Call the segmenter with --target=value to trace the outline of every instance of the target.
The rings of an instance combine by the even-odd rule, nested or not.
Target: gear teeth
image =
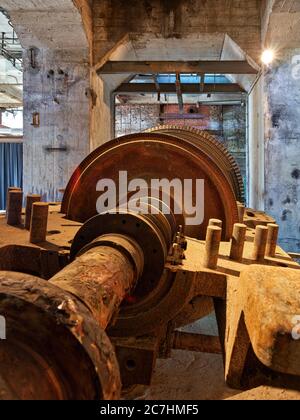
[[[170,125],[161,125],[145,131],[151,133],[160,132],[164,132],[171,135],[173,133],[168,133],[168,131],[177,131],[183,133],[190,133],[202,138],[206,141],[206,145],[214,152],[216,148],[221,153],[214,157],[220,162],[222,167],[227,170],[231,179],[234,192],[238,201],[245,202],[245,198],[244,183],[239,166],[235,159],[224,145],[213,136],[206,131],[197,129],[193,127]],[[195,139],[188,139],[194,143]]]

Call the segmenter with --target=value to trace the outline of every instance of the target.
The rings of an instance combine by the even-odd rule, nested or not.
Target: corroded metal
[[[58,287],[71,293],[83,302],[90,310],[101,328],[106,329],[108,325],[117,314],[120,306],[126,295],[130,295],[136,284],[140,274],[143,269],[143,256],[137,244],[130,238],[123,237],[121,241],[119,237],[107,236],[98,239],[68,266],[52,278],[50,282]]]
[[[205,335],[188,333],[176,331],[174,334],[173,349],[178,350],[187,350],[197,352],[216,354],[222,354],[222,351],[220,343],[219,337],[215,336],[207,336]]]
[[[204,240],[206,233],[206,227],[211,218],[223,220],[223,239],[230,239],[234,223],[238,222],[238,215],[236,199],[232,184],[223,168],[219,166],[217,161],[209,157],[207,152],[198,147],[194,142],[182,140],[174,136],[158,133],[141,133],[127,136],[114,140],[102,146],[96,150],[84,160],[74,173],[67,187],[62,204],[62,212],[66,214],[68,219],[84,223],[97,214],[96,203],[100,195],[96,190],[96,185],[100,179],[110,179],[119,184],[119,171],[128,171],[128,182],[135,179],[144,179],[150,186],[153,179],[166,179],[170,181],[177,179],[183,181],[189,179],[193,180],[198,179],[204,180],[205,186],[204,215],[204,222],[197,226],[186,226],[185,231],[186,235]],[[184,224],[187,215],[183,213],[183,218],[177,215],[176,220],[178,226]],[[174,208],[174,195],[171,195],[171,200]]]
[[[90,312],[84,304],[73,295],[59,288],[53,284],[32,276],[18,273],[0,272],[0,313],[5,314],[7,331],[7,340],[2,342],[0,348],[1,370],[1,381],[6,384],[6,390],[10,390],[10,394],[7,399],[62,400],[119,399],[121,390],[120,373],[113,348],[107,336],[92,317]]]
[[[213,136],[206,131],[197,129],[193,127],[181,127],[174,125],[166,125],[162,126],[159,126],[148,131],[151,132],[158,132],[174,136],[179,138],[182,140],[190,142],[206,153],[208,157],[216,162],[219,167],[223,170],[232,186],[238,201],[244,202],[245,200],[244,184],[240,169],[237,163],[226,147]]]
[[[283,380],[292,375],[299,376],[299,346],[290,336],[293,325],[292,315],[299,312],[298,298],[299,268],[276,244],[276,229],[270,229],[268,242],[271,252],[265,252],[266,241],[260,231],[268,231],[268,227],[258,226],[256,235],[251,226],[263,225],[271,219],[247,208],[243,218],[246,225],[234,224],[239,220],[237,203],[239,179],[231,160],[219,145],[204,135],[203,145],[198,145],[196,131],[174,135],[170,133],[150,133],[128,136],[114,141],[93,152],[80,166],[73,176],[66,191],[62,208],[66,216],[50,209],[47,241],[40,245],[29,244],[29,236],[24,229],[9,226],[0,218],[0,269],[43,275],[49,282],[20,273],[0,272],[0,314],[7,318],[7,338],[0,350],[0,399],[115,399],[120,397],[122,380],[123,388],[139,384],[150,385],[157,357],[170,357],[172,349],[188,350],[224,354],[227,383],[236,387],[249,386],[251,380],[244,382],[246,374],[258,384],[277,374]],[[205,179],[205,220],[201,226],[185,227],[185,216],[173,215],[174,196],[168,204],[146,192],[141,201],[141,212],[128,211],[120,207],[110,214],[95,215],[97,198],[96,183],[103,178],[110,178],[118,182],[117,168],[128,172],[128,181],[136,178],[151,179]],[[198,336],[175,330],[211,313],[214,307],[218,321],[219,337]],[[249,267],[258,258],[261,266]],[[272,277],[277,283],[272,291]],[[195,239],[203,239],[208,230],[206,242]],[[221,242],[221,225],[224,232]],[[278,266],[287,268],[278,271]],[[263,264],[274,266],[266,268]]]
[[[166,230],[171,239],[167,240],[166,235],[164,235],[161,220],[159,215],[150,217],[149,216],[136,214],[129,212],[121,212],[116,214],[108,214],[96,216],[88,221],[78,232],[73,241],[71,251],[71,258],[73,258],[84,248],[92,242],[95,238],[100,236],[114,233],[115,234],[124,235],[133,239],[139,246],[143,252],[144,262],[144,269],[131,300],[132,304],[138,302],[146,297],[159,286],[167,257],[169,249],[172,243],[172,237],[174,234],[170,228]]]

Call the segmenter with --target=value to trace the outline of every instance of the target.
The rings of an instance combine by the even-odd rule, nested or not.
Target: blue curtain
[[[5,143],[0,143],[0,210],[4,210],[6,207],[6,200],[7,188],[12,186],[17,187],[22,187],[23,163],[23,144]]]

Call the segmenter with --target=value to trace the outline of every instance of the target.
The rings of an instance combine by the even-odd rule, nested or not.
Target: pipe
[[[205,335],[188,333],[176,331],[174,335],[173,346],[173,350],[186,350],[196,352],[215,354],[222,354],[222,351],[219,337],[215,336],[209,336]]]
[[[117,235],[106,235],[89,244],[74,261],[50,280],[51,283],[64,290],[73,294],[89,308],[101,328],[105,330],[114,317],[118,312],[120,306],[126,295],[130,294],[135,287],[139,277],[143,269],[143,254],[137,243],[125,236]]]

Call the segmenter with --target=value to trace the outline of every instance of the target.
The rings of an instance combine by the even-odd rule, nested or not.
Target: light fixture
[[[275,57],[275,54],[273,50],[269,49],[266,49],[262,54],[261,58],[262,62],[266,65],[268,65],[272,63]]]

